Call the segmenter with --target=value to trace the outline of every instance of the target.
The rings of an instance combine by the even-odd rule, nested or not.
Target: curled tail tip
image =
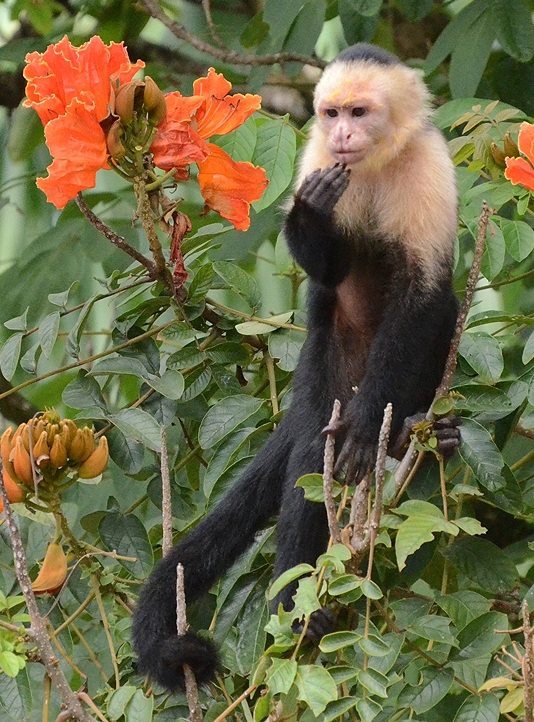
[[[216,648],[212,642],[196,635],[192,631],[180,636],[170,636],[160,640],[160,643],[149,652],[145,650],[139,655],[138,669],[140,673],[147,674],[160,685],[172,692],[185,689],[185,682],[183,665],[187,664],[194,672],[197,684],[201,685],[212,681],[219,666],[219,656]]]

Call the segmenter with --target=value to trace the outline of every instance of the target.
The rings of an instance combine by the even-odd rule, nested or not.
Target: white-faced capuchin
[[[328,531],[324,506],[307,500],[295,483],[301,475],[323,471],[324,433],[336,398],[341,401],[343,412],[336,439],[339,467],[346,467],[347,482],[357,482],[374,467],[384,407],[393,403],[392,449],[399,440],[405,419],[428,408],[442,375],[457,315],[457,302],[451,286],[454,241],[457,227],[457,195],[454,168],[443,136],[430,122],[429,94],[418,74],[387,52],[365,43],[344,50],[328,65],[315,90],[316,119],[303,154],[295,196],[285,222],[285,234],[292,255],[309,276],[308,333],[295,374],[291,407],[264,447],[220,503],[160,561],[142,589],[134,616],[133,637],[139,669],[170,691],[183,687],[183,663],[190,664],[200,684],[212,678],[218,662],[214,645],[192,633],[176,637],[176,564],[184,565],[186,599],[189,604],[206,592],[252,543],[255,535],[273,515],[278,514],[275,577],[301,562],[313,564],[326,547]],[[316,612],[308,631],[312,639],[330,631],[330,616]],[[453,425],[438,432],[439,447],[445,451],[458,445],[459,432]],[[295,585],[286,586],[271,606],[291,608]]]

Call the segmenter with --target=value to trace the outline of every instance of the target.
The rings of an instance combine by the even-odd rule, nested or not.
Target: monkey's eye
[[[366,114],[366,109],[363,107],[354,107],[352,110],[352,116],[355,117],[360,117]]]
[[[338,111],[334,108],[330,108],[326,110],[326,115],[329,117],[333,118],[338,116]]]

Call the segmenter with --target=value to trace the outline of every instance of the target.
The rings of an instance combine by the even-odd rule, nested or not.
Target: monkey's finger
[[[434,428],[437,430],[449,428],[456,428],[462,425],[462,421],[461,417],[455,416],[450,417],[443,417],[434,421],[433,424]]]
[[[323,637],[333,631],[335,620],[334,616],[330,610],[326,608],[322,608],[315,611],[310,615],[306,632],[306,636],[313,641],[320,642]]]
[[[331,434],[334,435],[338,434],[341,430],[344,430],[346,425],[340,420],[329,424],[322,429],[321,434],[323,435],[327,435]]]

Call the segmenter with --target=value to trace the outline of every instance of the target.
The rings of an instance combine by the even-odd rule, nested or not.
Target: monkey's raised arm
[[[333,209],[349,184],[349,172],[341,164],[337,163],[323,170],[318,169],[305,178],[295,197],[294,204],[285,222],[285,235],[292,255],[313,280],[326,287],[335,288],[348,274],[351,264],[351,247],[349,241],[340,233],[335,230],[333,223]]]

